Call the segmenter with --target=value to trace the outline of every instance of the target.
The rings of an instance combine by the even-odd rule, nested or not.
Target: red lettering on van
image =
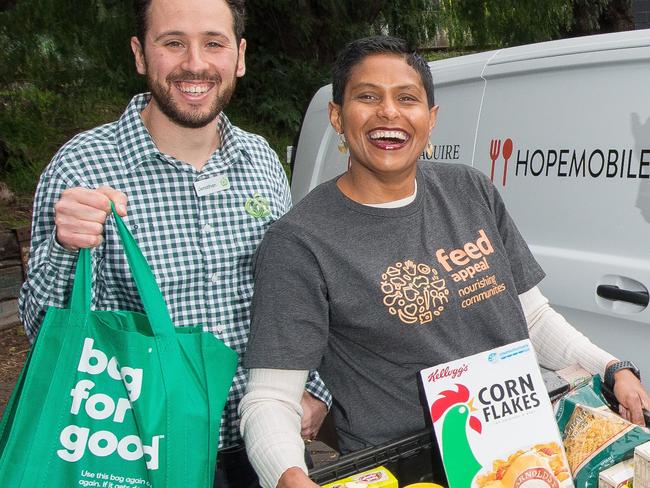
[[[502,143],[502,139],[492,139],[490,142],[489,155],[491,162],[490,180],[494,183],[496,161],[501,154],[503,157],[504,163],[502,177],[502,186],[505,186],[507,181],[508,166],[508,162],[513,153],[514,145],[511,138],[506,138]]]

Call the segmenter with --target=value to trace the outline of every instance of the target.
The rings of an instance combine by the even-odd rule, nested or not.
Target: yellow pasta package
[[[597,488],[599,481],[599,474],[616,464],[633,457],[635,447],[650,440],[650,432],[646,429],[630,423],[610,410],[604,402],[600,394],[600,378],[596,375],[590,384],[576,390],[560,400],[556,414],[572,475],[578,488]]]

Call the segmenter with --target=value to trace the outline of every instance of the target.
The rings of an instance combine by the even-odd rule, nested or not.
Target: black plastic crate
[[[400,486],[423,481],[434,482],[446,487],[447,483],[437,443],[433,442],[432,431],[428,429],[398,441],[394,441],[375,447],[371,447],[342,456],[335,462],[310,470],[309,474],[311,479],[318,484],[325,484],[383,465],[395,475],[399,482]],[[570,385],[554,372],[542,368],[545,385],[552,400],[559,398],[569,390]]]
[[[398,479],[400,486],[422,481],[432,481],[447,486],[437,446],[433,441],[431,431],[427,430],[400,440],[361,450],[340,457],[337,461],[312,470],[309,474],[311,479],[318,484],[325,484],[380,466],[386,467]]]

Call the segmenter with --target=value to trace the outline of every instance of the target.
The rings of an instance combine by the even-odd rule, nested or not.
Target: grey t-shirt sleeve
[[[496,188],[484,174],[477,171],[474,174],[476,183],[479,187],[479,191],[489,206],[493,215],[502,241],[506,251],[517,292],[521,294],[531,289],[539,283],[546,275],[537,262],[509,213],[501,196]]]
[[[317,369],[327,345],[329,324],[328,316],[329,312],[327,290],[317,262],[313,254],[294,237],[288,237],[271,229],[266,234],[256,253],[255,266],[255,289],[252,304],[251,330],[244,362],[245,368]]]

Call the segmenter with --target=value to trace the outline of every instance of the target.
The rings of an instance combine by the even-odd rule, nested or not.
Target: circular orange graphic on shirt
[[[440,277],[436,269],[426,264],[417,264],[410,260],[402,261],[388,267],[381,277],[381,289],[384,295],[383,302],[391,315],[395,315],[403,322],[407,324],[424,324],[432,321],[434,317],[440,316],[448,302],[449,291],[446,287],[445,280]]]

